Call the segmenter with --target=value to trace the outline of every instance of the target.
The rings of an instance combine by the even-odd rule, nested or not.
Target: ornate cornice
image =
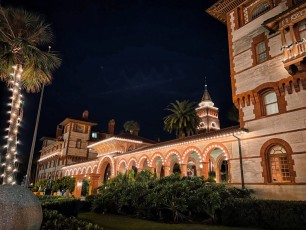
[[[244,2],[248,1],[246,0],[220,0],[216,2],[216,3],[206,10],[206,12],[223,23],[226,24],[226,14],[236,8]]]

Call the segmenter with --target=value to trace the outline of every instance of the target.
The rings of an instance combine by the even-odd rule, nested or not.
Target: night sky
[[[22,7],[30,11],[44,15],[47,22],[52,24],[55,38],[52,50],[59,51],[62,59],[62,66],[54,74],[53,83],[45,88],[45,93],[38,135],[38,139],[43,136],[49,136],[54,137],[57,125],[67,116],[79,116],[85,110],[89,110],[89,118],[99,124],[93,130],[100,131],[106,131],[108,121],[113,118],[116,122],[115,132],[123,131],[123,123],[128,120],[137,120],[141,126],[140,135],[155,140],[159,137],[162,141],[171,139],[175,136],[163,132],[163,117],[168,114],[164,109],[170,102],[187,99],[191,101],[200,102],[204,88],[204,79],[206,75],[209,92],[216,106],[220,109],[219,116],[222,128],[233,125],[228,119],[227,115],[232,106],[230,82],[227,37],[226,26],[210,16],[204,11],[216,1],[210,0],[95,0],[55,0],[51,1],[31,0],[2,0],[2,6]],[[19,149],[20,153],[27,156],[30,150],[38,104],[39,94],[25,94],[24,118],[19,138],[22,144]],[[9,102],[9,92],[1,81],[0,86],[1,136],[5,135],[4,130],[7,126],[8,117],[6,112],[10,108],[5,105]],[[41,143],[37,140],[36,150],[41,149]]]

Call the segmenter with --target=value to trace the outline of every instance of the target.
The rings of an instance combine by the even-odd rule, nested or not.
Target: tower
[[[305,165],[306,161],[306,67],[306,35],[305,31],[306,19],[306,1],[296,0],[220,0],[207,10],[209,14],[227,25],[228,35],[230,69],[233,101],[239,112],[241,128],[245,128],[249,131],[241,141],[244,170],[248,172],[245,176],[245,181],[250,189],[257,189],[273,198],[277,196],[298,199],[305,197],[306,183]],[[232,173],[232,183],[239,183],[239,177]],[[231,161],[231,168],[238,167],[238,163]]]
[[[213,103],[207,88],[207,85],[205,81],[205,87],[203,96],[201,101],[196,109],[197,113],[201,120],[200,124],[197,128],[199,133],[207,132],[220,129],[220,125],[218,117],[218,110],[220,110],[216,107],[214,107],[214,103]]]
[[[63,153],[66,157],[66,161],[65,164],[68,165],[80,161],[85,161],[88,157],[88,151],[87,146],[90,139],[92,126],[96,125],[96,123],[88,120],[88,111],[84,111],[82,117],[69,117],[59,124],[63,127],[63,135],[62,137],[64,142],[63,147]]]

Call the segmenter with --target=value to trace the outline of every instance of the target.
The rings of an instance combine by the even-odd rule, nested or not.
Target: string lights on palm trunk
[[[7,143],[4,147],[6,148],[5,162],[1,164],[4,168],[4,173],[2,174],[3,180],[3,184],[15,184],[16,182],[15,178],[17,171],[17,167],[18,163],[17,156],[18,134],[18,129],[20,125],[22,118],[23,114],[22,105],[21,82],[21,77],[23,70],[21,65],[14,65],[13,68],[12,79],[10,83],[11,87],[10,86],[10,91],[12,91],[11,103],[8,105],[12,108],[8,112],[10,115],[9,123],[8,134],[5,138],[7,138]]]

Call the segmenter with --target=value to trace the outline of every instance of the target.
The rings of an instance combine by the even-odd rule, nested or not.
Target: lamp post
[[[38,127],[39,123],[40,116],[41,110],[42,102],[44,91],[44,86],[43,84],[40,98],[39,105],[37,114],[35,126],[32,142],[29,159],[27,170],[26,178],[25,187],[28,187],[29,186],[31,170],[33,158],[35,147],[36,140]]]
[[[241,145],[241,141],[239,137],[235,136],[234,132],[232,135],[238,140],[238,147],[239,153],[240,167],[241,179],[242,187],[243,191],[245,189],[244,178],[243,166],[242,161],[242,154]]]
[[[30,153],[27,170],[26,178],[25,187],[28,187],[29,185],[31,173],[32,164],[35,147],[39,122],[41,110],[42,103],[44,91],[44,86],[46,85],[42,85],[42,89],[40,97],[39,105],[37,114],[35,126],[32,142]],[[48,47],[48,53],[50,52],[51,48],[50,44]]]

